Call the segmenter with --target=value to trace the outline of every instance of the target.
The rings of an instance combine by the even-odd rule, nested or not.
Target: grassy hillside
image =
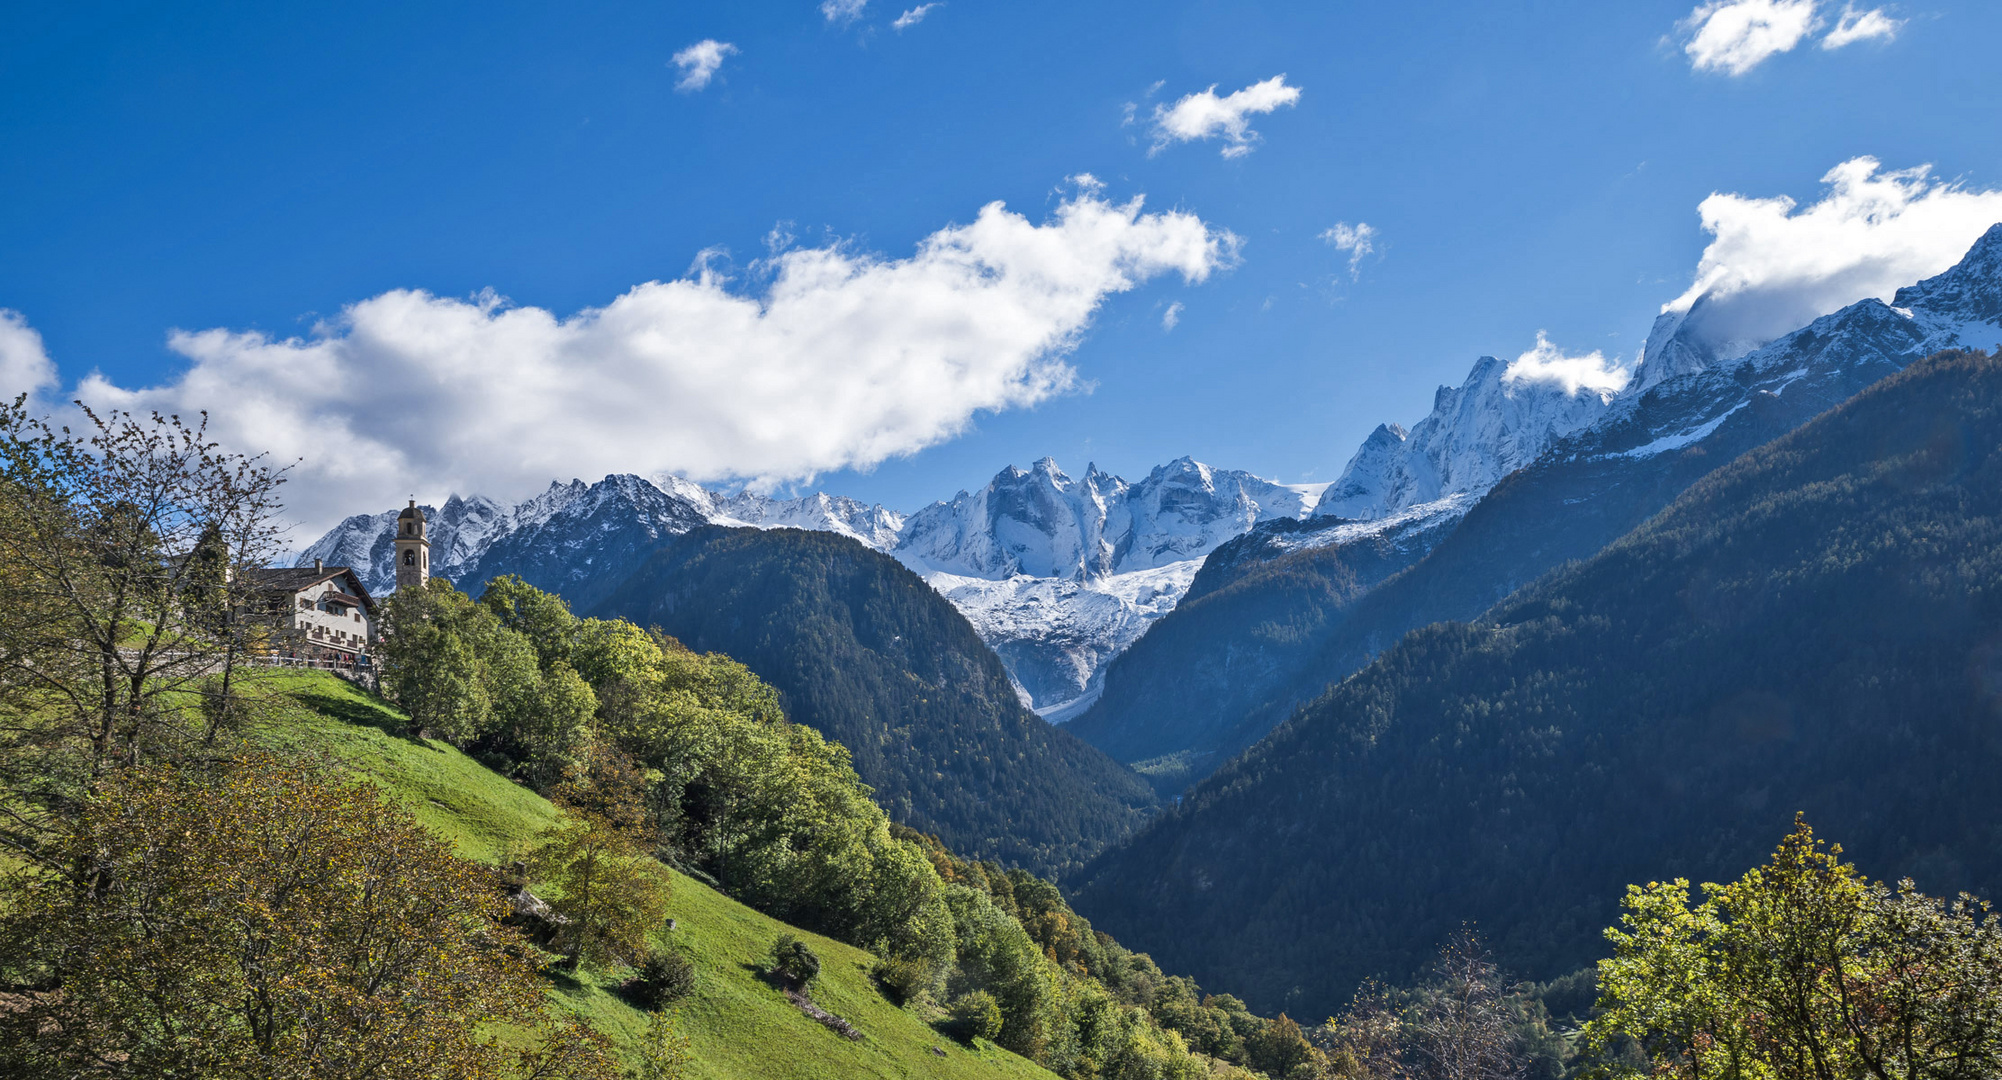
[[[1508,967],[1531,979],[1561,974],[1595,958],[1625,884],[1669,876],[1718,881],[1755,862],[1800,809],[1875,878],[1913,877],[1926,892],[1987,891],[2002,883],[2002,847],[1989,806],[2002,760],[2002,591],[2002,359],[1952,353],[1915,364],[1799,430],[1720,469],[1607,550],[1537,581],[1473,624],[1445,623],[1414,632],[1209,778],[1160,823],[1096,864],[1075,903],[1097,925],[1201,980],[1230,986],[1254,1006],[1322,1016],[1370,976],[1407,977],[1463,921],[1476,921]]]
[[[788,927],[678,873],[669,910],[678,927],[659,939],[685,949],[698,970],[697,992],[681,1004],[682,1027],[691,1039],[692,1077],[717,1080],[813,1080],[850,1077],[1049,1078],[1053,1074],[987,1043],[971,1050],[936,1033],[921,1017],[889,1004],[869,978],[874,956],[836,941],[801,932],[823,960],[823,973],[813,995],[823,1007],[853,1023],[867,1037],[858,1043],[845,1040],[803,1015],[757,976],[756,966],[774,938]],[[546,800],[488,770],[445,743],[402,736],[408,722],[396,710],[327,674],[309,673],[280,676],[276,688],[304,707],[267,737],[291,752],[326,752],[394,794],[428,827],[450,840],[468,857],[492,862],[524,847],[535,831],[555,820],[556,812]],[[643,1031],[647,1018],[588,976],[552,986],[558,999],[622,1045]]]

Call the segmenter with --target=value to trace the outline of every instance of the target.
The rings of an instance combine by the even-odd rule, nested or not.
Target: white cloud
[[[923,240],[910,258],[888,259],[833,246],[788,249],[754,265],[770,278],[758,289],[737,288],[705,267],[682,279],[638,285],[604,306],[561,317],[538,307],[511,307],[490,294],[468,302],[404,289],[364,299],[302,339],[220,329],[173,333],[168,342],[191,366],[171,383],[127,391],[94,374],[78,389],[95,405],[211,412],[211,430],[229,446],[303,461],[287,491],[295,514],[309,530],[411,490],[435,498],[455,490],[518,498],[560,478],[673,471],[700,481],[739,479],[774,483],[912,453],[960,434],[978,412],[1030,406],[1075,386],[1069,355],[1105,298],[1172,271],[1195,283],[1234,260],[1238,239],[1186,212],[1144,213],[1139,199],[1114,204],[1086,189],[1067,199],[1040,225],[993,202],[969,224],[945,227]]]
[[[1171,331],[1178,325],[1184,306],[1182,302],[1177,301],[1170,304],[1165,311],[1162,318],[1162,326],[1165,331]]]
[[[1904,21],[1890,17],[1882,8],[1858,12],[1852,5],[1846,4],[1835,26],[1821,41],[1820,47],[1825,50],[1835,50],[1856,42],[1873,39],[1892,40],[1904,26]]]
[[[1358,222],[1354,227],[1346,223],[1338,223],[1320,234],[1320,238],[1337,249],[1350,253],[1349,268],[1352,279],[1359,278],[1359,268],[1361,261],[1375,251],[1374,241],[1379,231],[1367,224]]]
[[[938,2],[926,3],[905,11],[891,23],[894,30],[901,31],[919,23],[931,12],[935,9],[943,6],[942,0]]]
[[[56,367],[47,354],[40,334],[31,327],[20,313],[0,308],[0,399],[9,404],[19,395],[25,393],[40,406],[46,393],[58,385]]]
[[[1153,113],[1155,141],[1149,153],[1157,153],[1172,143],[1198,140],[1221,136],[1226,140],[1221,155],[1230,158],[1248,154],[1260,136],[1249,128],[1249,117],[1254,114],[1270,113],[1281,107],[1294,105],[1300,98],[1301,88],[1287,85],[1282,73],[1223,97],[1217,97],[1214,84],[1204,91],[1183,97],[1171,105],[1157,105]]]
[[[1816,0],[1713,0],[1696,8],[1679,26],[1688,37],[1683,48],[1695,69],[1720,71],[1733,76],[1743,75],[1771,56],[1792,50],[1817,27]]]
[[[1950,268],[1989,227],[2002,221],[2002,190],[1975,190],[1931,178],[1929,166],[1886,172],[1875,158],[1865,156],[1842,162],[1822,177],[1829,190],[1821,199],[1803,208],[1787,197],[1756,198],[1719,192],[1704,199],[1698,209],[1703,229],[1712,235],[1687,291],[1663,307],[1664,313],[1690,313],[1685,335],[1727,355],[1752,347],[1867,296],[1889,300],[1898,288]]]
[[[818,7],[829,23],[846,23],[856,21],[863,13],[868,0],[824,0]]]
[[[709,84],[726,58],[739,52],[735,45],[706,38],[672,55],[672,61],[683,73],[677,84],[677,90],[689,92],[702,90]]]
[[[1567,394],[1576,395],[1581,391],[1590,391],[1604,395],[1617,394],[1630,382],[1632,373],[1615,359],[1610,361],[1599,351],[1571,357],[1549,341],[1544,331],[1538,331],[1536,345],[1511,362],[1502,377],[1505,383],[1539,382],[1561,386]]]

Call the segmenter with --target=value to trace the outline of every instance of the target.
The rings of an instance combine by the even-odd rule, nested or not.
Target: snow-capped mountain
[[[509,508],[483,496],[464,498],[455,495],[442,507],[424,506],[432,549],[433,573],[455,579],[480,557],[492,540],[513,528],[515,518],[536,501]],[[369,590],[386,593],[394,588],[395,578],[393,541],[399,507],[374,514],[348,517],[297,555],[296,565],[309,565],[319,559],[329,566],[354,567]]]
[[[1178,609],[1107,667],[1102,698],[1074,721],[1073,732],[1123,761],[1172,760],[1186,765],[1175,784],[1193,781],[1285,720],[1297,704],[1311,699],[1416,628],[1437,622],[1475,620],[1499,600],[1567,561],[1590,557],[1653,516],[1709,473],[1794,429],[1925,356],[1948,347],[1991,349],[2002,343],[2002,226],[1995,227],[1951,270],[1896,292],[1891,304],[1865,299],[1731,359],[1656,342],[1649,355],[1674,357],[1685,369],[1620,393],[1591,424],[1563,436],[1480,495],[1421,502],[1362,521],[1335,516],[1266,523],[1213,553]],[[1367,441],[1345,479],[1388,477],[1408,440],[1386,426]],[[1354,591],[1318,606],[1300,585],[1317,568]],[[1373,510],[1394,505],[1389,485],[1356,484],[1349,495]],[[1274,611],[1288,611],[1293,632],[1278,640],[1262,631]],[[1285,573],[1260,573],[1290,557],[1300,560]]]
[[[1314,517],[1368,521],[1448,498],[1482,494],[1506,475],[1532,461],[1562,437],[1587,427],[1606,413],[1617,394],[1611,387],[1572,386],[1489,356],[1479,358],[1461,387],[1438,387],[1432,412],[1408,432],[1393,424],[1379,425],[1320,499]]]
[[[1410,429],[1383,424],[1365,440],[1332,486],[1288,486],[1181,458],[1132,483],[1094,468],[1073,479],[1049,460],[1000,472],[988,485],[908,515],[822,492],[791,499],[710,491],[680,478],[623,476],[557,485],[517,506],[457,495],[430,513],[435,572],[470,585],[511,571],[563,590],[583,609],[663,540],[703,524],[832,530],[894,555],[954,602],[1004,660],[1029,701],[1052,720],[1076,715],[1094,699],[1104,666],[1182,600],[1208,553],[1229,542],[1232,565],[1256,563],[1308,547],[1372,543],[1411,565],[1455,532],[1461,519],[1507,476],[1525,468],[1571,470],[1546,483],[1569,508],[1604,498],[1664,502],[1692,468],[1689,451],[1714,446],[1718,458],[1772,437],[1924,354],[1951,346],[1987,348],[2002,341],[2002,225],[1995,227],[1952,270],[1899,291],[1891,304],[1864,300],[1768,344],[1719,341],[1703,317],[1705,301],[1658,321],[1631,383],[1582,386],[1542,375],[1535,365],[1482,357],[1459,388],[1440,387],[1430,414]],[[372,589],[391,588],[394,510],[347,519],[306,550],[299,561],[357,566]],[[1490,544],[1486,558],[1497,580],[1469,586],[1468,596],[1512,588],[1564,545],[1546,537],[1517,559]],[[1592,543],[1584,514],[1543,506],[1537,513],[1578,517],[1579,544]],[[1599,511],[1606,529],[1625,512]]]
[[[1939,275],[1897,290],[1890,305],[1871,297],[1819,318],[1800,329],[1731,357],[1728,349],[1707,348],[1688,321],[1657,320],[1634,391],[1622,397],[1601,421],[1554,448],[1554,453],[1575,457],[1608,456],[1642,458],[1699,443],[1762,394],[1808,399],[1830,407],[1869,383],[1926,355],[1948,348],[1989,349],[2002,342],[2002,223],[1980,237],[1959,263]]]
[[[1010,466],[981,489],[925,508],[907,519],[893,553],[955,603],[1006,663],[1033,708],[1057,721],[1089,704],[1100,668],[1179,601],[1208,552],[1266,520],[1297,518],[1312,510],[1319,486],[1283,486],[1241,471],[1215,469],[1184,456],[1133,483],[1090,466],[1081,478],[1070,478],[1048,457],[1025,470]]]
[[[1092,468],[1075,481],[1046,458],[1027,471],[1010,466],[977,493],[962,493],[910,516],[825,492],[783,500],[748,492],[722,494],[677,477],[610,476],[596,484],[560,483],[513,508],[482,497],[449,499],[442,508],[427,508],[435,572],[469,587],[510,572],[563,592],[579,610],[590,608],[665,539],[703,524],[835,531],[900,559],[955,603],[1003,658],[1028,703],[1057,719],[1083,705],[1098,669],[1177,603],[1208,552],[1266,520],[1298,518],[1312,510],[1319,485],[1289,486],[1182,458],[1133,483]],[[393,589],[394,511],[348,518],[306,550],[299,561],[357,566],[371,590]]]
[[[714,524],[768,528],[795,528],[813,531],[828,531],[851,537],[876,550],[887,550],[896,544],[905,516],[878,504],[866,504],[851,498],[818,492],[791,499],[778,499],[748,491],[727,495],[712,492],[679,477],[655,477],[655,483],[670,492],[688,499],[705,513]]]

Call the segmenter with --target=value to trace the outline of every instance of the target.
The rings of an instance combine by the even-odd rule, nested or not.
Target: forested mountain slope
[[[1732,361],[1716,360],[1623,397],[1597,423],[1558,440],[1532,463],[1504,478],[1456,522],[1419,523],[1360,541],[1319,545],[1291,523],[1267,524],[1214,552],[1183,604],[1108,667],[1104,697],[1072,726],[1079,735],[1127,763],[1179,754],[1196,779],[1273,728],[1297,706],[1351,673],[1408,631],[1439,620],[1471,620],[1510,593],[1566,561],[1586,558],[1657,512],[1709,471],[1795,428],[1924,355],[1947,347],[1990,347],[2002,337],[2002,225],[1997,225],[1949,271],[1899,291],[1892,304],[1863,299]],[[1329,595],[1319,583],[1302,592],[1298,582],[1337,581],[1352,570],[1356,582]]]
[[[1172,813],[1086,870],[1077,907],[1105,929],[1200,979],[1239,987],[1253,1006],[1319,1016],[1374,974],[1401,978],[1462,921],[1476,922],[1517,974],[1545,978],[1591,961],[1626,883],[1675,876],[1717,880],[1752,862],[1798,810],[1849,845],[1849,856],[1874,877],[1914,876],[1925,890],[1991,889],[2002,880],[2002,829],[1989,812],[2002,745],[2002,361],[1953,352],[1918,362],[1795,432],[1705,477],[1663,512],[1597,555],[1540,579],[1474,624],[1441,624],[1412,633],[1203,783]]]
[[[1212,552],[1179,605],[1106,668],[1105,691],[1098,704],[1067,725],[1070,732],[1143,771],[1165,796],[1208,774],[1230,754],[1264,733],[1257,720],[1299,699],[1304,666],[1357,602],[1387,578],[1407,568],[1454,528],[1454,521],[1425,519],[1346,542],[1286,550],[1285,543],[1309,527],[1287,522],[1240,537]]]
[[[1141,779],[1098,751],[1022,707],[1000,662],[951,603],[896,560],[832,533],[702,527],[665,545],[601,605],[599,612],[662,628],[696,650],[726,652],[784,693],[789,716],[850,748],[856,770],[894,820],[940,837],[954,850],[1011,863],[1046,874],[1076,866],[1135,827],[1155,800]]]

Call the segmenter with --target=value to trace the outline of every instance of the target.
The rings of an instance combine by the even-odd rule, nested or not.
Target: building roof
[[[330,580],[344,577],[343,591],[359,599],[363,606],[372,611],[375,604],[357,575],[350,567],[331,567],[301,566],[303,567],[254,569],[246,572],[246,578],[255,585],[276,591],[300,592]]]
[[[398,520],[414,519],[420,522],[425,521],[425,515],[412,498],[407,508],[398,514]]]

